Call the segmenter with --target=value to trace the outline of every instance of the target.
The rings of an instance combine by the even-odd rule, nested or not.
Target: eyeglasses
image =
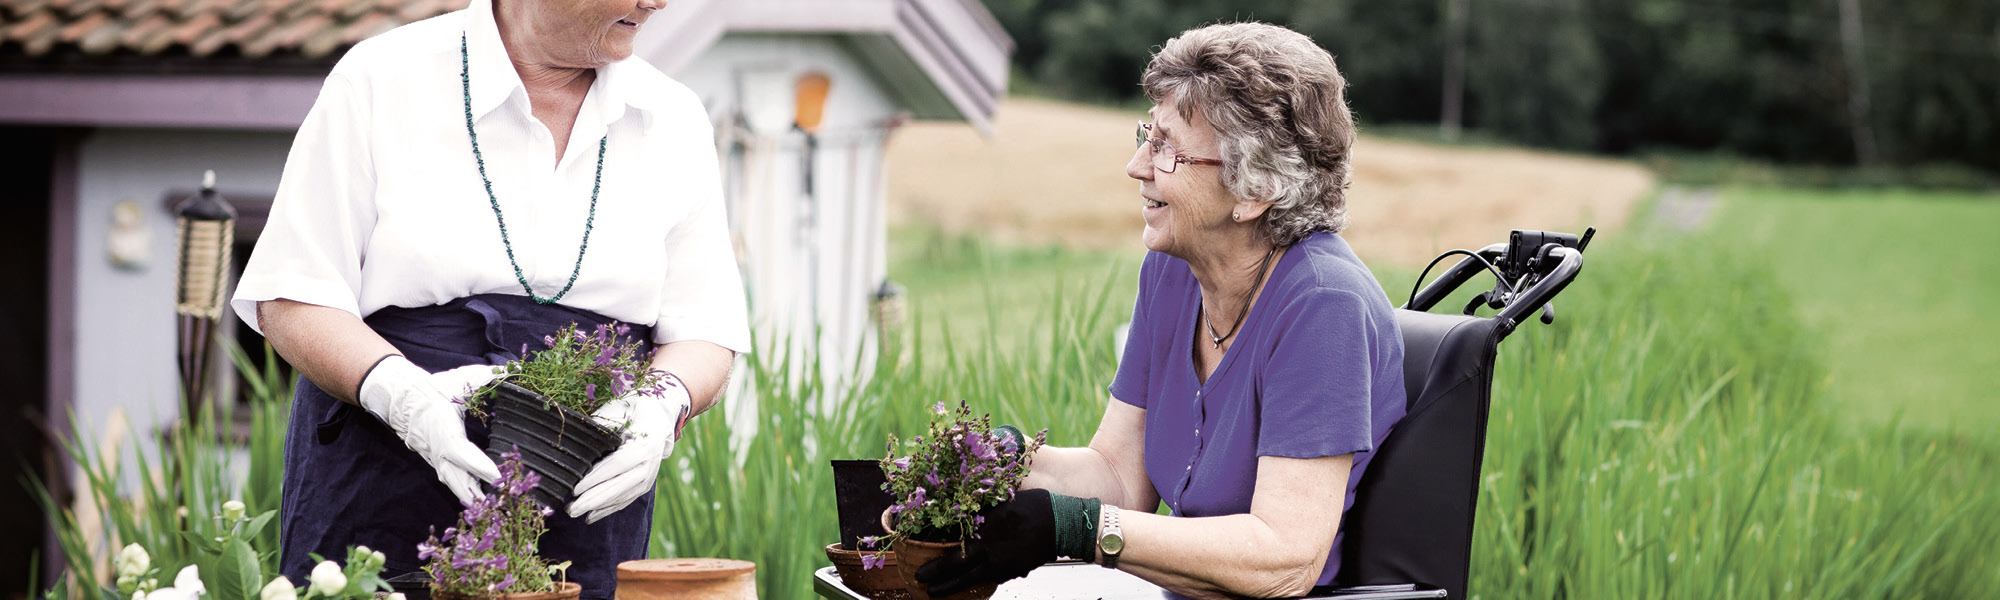
[[[1138,147],[1150,146],[1149,151],[1151,153],[1153,166],[1161,172],[1174,173],[1179,164],[1222,166],[1223,162],[1217,159],[1193,157],[1181,154],[1165,138],[1150,136],[1155,124],[1143,122],[1138,123],[1136,135]]]

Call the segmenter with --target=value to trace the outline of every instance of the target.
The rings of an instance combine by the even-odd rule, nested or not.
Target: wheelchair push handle
[[[1494,287],[1475,296],[1462,312],[1470,316],[1482,304],[1499,311],[1495,318],[1501,320],[1504,331],[1510,331],[1539,310],[1543,324],[1553,323],[1553,305],[1549,302],[1576,277],[1582,267],[1582,253],[1596,233],[1593,226],[1580,236],[1555,232],[1514,230],[1508,243],[1492,244],[1477,251],[1455,250],[1442,254],[1423,271],[1426,275],[1440,260],[1455,255],[1466,256],[1425,287],[1413,290],[1405,309],[1426,312],[1480,272],[1490,272],[1496,279]]]

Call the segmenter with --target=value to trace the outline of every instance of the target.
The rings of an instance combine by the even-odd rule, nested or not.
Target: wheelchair
[[[1395,310],[1404,341],[1407,413],[1376,450],[1371,466],[1357,484],[1356,499],[1343,518],[1342,564],[1334,585],[1317,588],[1301,600],[1396,600],[1426,598],[1465,598],[1474,521],[1494,367],[1500,342],[1538,313],[1543,324],[1553,323],[1552,299],[1573,281],[1582,268],[1582,253],[1596,230],[1588,228],[1583,235],[1515,230],[1508,240],[1476,251],[1454,250],[1438,257],[1431,266],[1453,255],[1466,256]],[[1027,578],[1037,592],[1059,590],[1062,597],[1136,600],[1161,598],[1162,590],[1131,575],[1069,560],[1044,566]],[[1427,312],[1483,271],[1495,276],[1494,288],[1476,295],[1459,316]],[[864,597],[844,586],[830,566],[814,572],[816,594],[829,599],[858,600]],[[1481,304],[1498,312],[1489,318],[1473,315]],[[1003,588],[1001,598],[1046,596],[1009,594]]]
[[[1453,255],[1466,256],[1429,285],[1414,293],[1396,313],[1405,345],[1405,383],[1408,396],[1407,413],[1378,448],[1370,468],[1357,485],[1355,501],[1343,518],[1342,564],[1334,585],[1306,597],[1346,600],[1389,600],[1466,597],[1470,552],[1494,367],[1500,342],[1537,313],[1542,324],[1553,323],[1554,311],[1550,301],[1576,278],[1582,267],[1582,252],[1596,232],[1593,227],[1580,236],[1546,231],[1513,231],[1508,242],[1490,245],[1476,252],[1456,250],[1441,255],[1431,265]],[[1476,295],[1459,316],[1427,312],[1482,271],[1495,276],[1494,288]],[[1481,304],[1498,311],[1492,318],[1473,315]]]

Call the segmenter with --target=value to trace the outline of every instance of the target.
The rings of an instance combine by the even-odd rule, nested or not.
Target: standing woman
[[[350,544],[386,552],[388,575],[418,570],[417,543],[452,524],[461,502],[480,496],[479,482],[497,478],[497,467],[478,449],[486,431],[453,401],[492,379],[494,368],[567,324],[630,323],[629,339],[656,344],[651,365],[672,375],[664,397],[626,395],[599,411],[598,418],[631,425],[628,440],[579,482],[577,499],[551,517],[539,550],[552,561],[575,561],[569,575],[590,599],[611,596],[617,562],[646,556],[656,474],[688,417],[712,406],[749,337],[741,284],[728,236],[710,124],[695,94],[639,59],[631,59],[633,37],[664,0],[473,0],[467,9],[398,28],[358,44],[337,63],[294,142],[270,216],[231,305],[302,373],[288,432],[283,494],[281,570],[302,580],[312,566],[308,553],[339,557]]]
[[[1241,23],[1199,27],[1166,42],[1148,65],[1141,84],[1154,105],[1125,173],[1137,181],[1147,248],[1131,328],[1101,424],[1087,448],[1041,447],[1016,499],[984,512],[985,522],[963,558],[948,554],[917,571],[933,595],[1018,576],[1061,554],[1127,571],[1178,594],[1197,597],[1296,597],[1332,581],[1340,564],[1340,522],[1375,448],[1405,413],[1402,340],[1387,295],[1342,238],[1355,126],[1344,100],[1345,82],[1328,53],[1302,34],[1267,24]],[[1153,514],[1162,502],[1171,514]]]

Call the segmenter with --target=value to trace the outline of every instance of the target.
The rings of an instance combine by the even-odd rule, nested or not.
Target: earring
[[[1242,220],[1240,214],[1241,213],[1232,212],[1232,220],[1240,222]]]

